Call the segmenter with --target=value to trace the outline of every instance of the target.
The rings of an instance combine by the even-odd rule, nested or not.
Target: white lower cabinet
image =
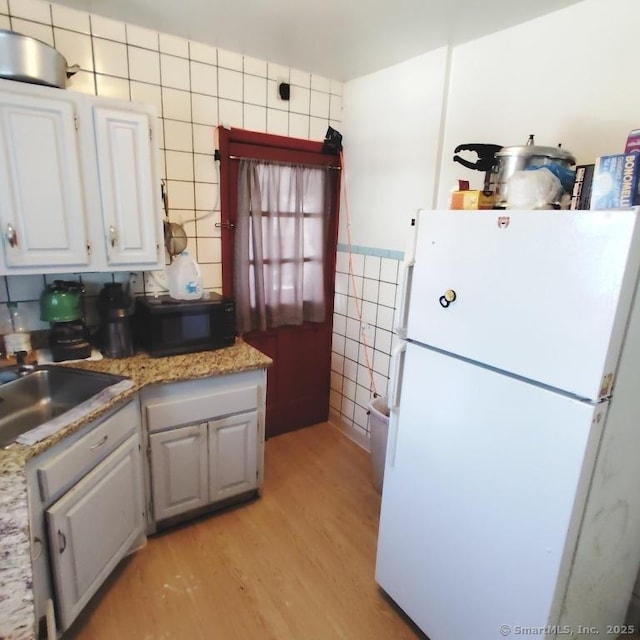
[[[187,426],[151,435],[150,442],[154,481],[152,487],[153,495],[154,515],[156,520],[162,520],[205,505],[209,502],[207,456],[207,423],[198,425]]]
[[[141,434],[140,404],[138,397],[90,424],[29,462],[27,468],[34,599],[36,619],[40,621],[45,616],[48,602],[53,602],[59,630],[65,631],[122,558],[144,542],[146,522]]]
[[[68,627],[144,530],[144,507],[138,433],[128,439],[46,512],[49,538],[50,556],[57,599],[57,609],[60,622],[63,629]]]
[[[258,475],[257,463],[258,425],[257,412],[253,411],[212,421],[209,424],[209,479],[210,501],[215,502],[256,488]]]
[[[182,427],[150,435],[153,503],[155,520],[160,521],[257,488],[258,480],[257,448],[258,436],[258,425],[257,412],[253,411],[200,424]]]
[[[159,385],[143,391],[143,419],[149,434],[148,456],[149,460],[148,484],[153,505],[147,510],[151,515],[149,532],[153,531],[157,523],[238,497],[244,497],[259,489],[262,483],[264,442],[264,409],[266,382],[266,371],[260,370],[183,382]]]

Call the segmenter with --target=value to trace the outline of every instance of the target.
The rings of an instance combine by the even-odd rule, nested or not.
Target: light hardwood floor
[[[378,588],[373,577],[380,497],[371,484],[369,456],[330,425],[324,423],[267,440],[265,455],[265,483],[262,496],[254,501],[186,524],[150,538],[146,546],[121,564],[64,637],[82,640],[197,640],[333,640],[398,640],[424,637]]]

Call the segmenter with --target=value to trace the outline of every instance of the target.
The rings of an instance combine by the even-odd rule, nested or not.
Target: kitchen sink
[[[108,387],[126,379],[120,376],[76,369],[53,365],[42,365],[29,370],[16,368],[16,378],[0,385],[0,446],[4,446],[14,441],[17,437],[46,422],[61,415],[74,408]]]

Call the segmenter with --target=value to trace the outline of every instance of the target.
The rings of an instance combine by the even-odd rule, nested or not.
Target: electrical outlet
[[[168,286],[167,275],[165,270],[146,271],[144,275],[145,279],[145,290],[147,294],[153,295],[168,291]]]
[[[140,294],[144,293],[143,282],[143,274],[139,272],[131,272],[128,279],[131,290],[134,294]]]

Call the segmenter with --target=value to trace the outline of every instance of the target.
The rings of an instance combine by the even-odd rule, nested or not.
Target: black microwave
[[[197,300],[175,300],[166,295],[137,297],[134,320],[135,334],[138,345],[147,351],[153,357],[175,355],[222,348],[234,344],[235,338],[235,306],[232,300],[212,292],[209,297]]]

